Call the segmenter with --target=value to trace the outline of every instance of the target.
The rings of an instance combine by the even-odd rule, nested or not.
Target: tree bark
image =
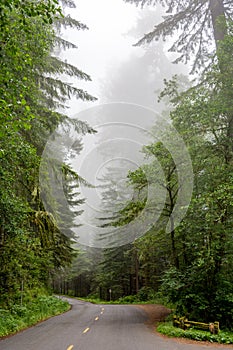
[[[135,287],[136,295],[139,291],[139,262],[137,249],[135,249]]]
[[[224,22],[226,21],[225,12],[223,1],[224,0],[209,0],[209,4],[211,15],[213,28],[216,47],[218,47],[220,40],[221,42],[224,38],[226,33],[226,27]],[[222,23],[219,22],[221,22],[220,20],[222,19]]]
[[[172,216],[172,213],[170,217],[171,231],[170,235],[171,239],[172,256],[173,263],[176,268],[179,269],[179,259],[177,255],[175,240],[175,233],[174,224],[174,220]]]
[[[223,59],[221,57],[218,53],[218,49],[220,44],[224,39],[227,32],[226,19],[224,5],[223,0],[209,0],[209,4],[211,15],[214,35],[215,43],[217,50],[217,54],[219,67],[221,74],[226,74],[228,67],[229,62],[227,62]],[[225,145],[225,159],[227,164],[232,163],[233,159],[233,116],[231,113],[228,117],[228,122],[227,137],[229,142]],[[223,78],[223,85],[226,90],[231,89],[231,86],[227,86]]]

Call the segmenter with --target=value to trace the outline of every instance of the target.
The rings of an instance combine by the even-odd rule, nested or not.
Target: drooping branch
[[[222,41],[226,33],[226,21],[232,19],[233,11],[233,5],[232,1],[226,0],[188,0],[184,1],[174,0],[171,1],[167,0],[124,0],[127,2],[133,3],[137,5],[143,7],[147,5],[154,5],[159,4],[166,7],[166,13],[170,14],[165,16],[162,22],[156,24],[152,31],[145,34],[134,46],[139,46],[144,44],[148,44],[161,38],[165,39],[177,33],[178,37],[174,42],[169,51],[176,52],[180,54],[175,63],[182,61],[186,63],[194,56],[193,68],[192,73],[205,66],[205,63],[209,62],[214,53],[214,45],[210,45],[211,42],[218,44],[218,42]]]

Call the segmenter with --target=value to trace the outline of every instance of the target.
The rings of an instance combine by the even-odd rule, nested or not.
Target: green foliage
[[[1,2],[0,7],[1,28],[0,35],[0,137],[0,264],[2,268],[0,274],[0,306],[6,307],[19,302],[22,297],[26,300],[32,291],[35,295],[40,294],[39,285],[47,289],[51,273],[55,270],[70,264],[74,255],[71,239],[60,232],[56,220],[52,213],[44,209],[39,188],[39,173],[40,157],[49,135],[58,125],[61,121],[65,122],[66,116],[56,111],[57,107],[64,106],[65,102],[73,94],[79,98],[93,100],[94,98],[81,89],[62,82],[57,76],[64,74],[86,80],[90,80],[89,76],[74,66],[53,57],[52,52],[58,42],[56,29],[53,24],[62,22],[82,30],[86,27],[70,18],[65,21],[57,1],[31,1],[11,0]],[[94,131],[85,123],[75,122],[75,130],[79,130],[81,134]],[[67,175],[69,168],[68,164],[63,165]],[[69,47],[69,43],[61,40],[63,46]],[[79,176],[73,172],[73,178]],[[70,201],[70,207],[74,204]]]
[[[40,321],[44,320],[52,316],[57,315],[66,311],[69,310],[70,306],[67,302],[61,300],[55,297],[49,296],[41,296],[36,299],[32,300],[32,299],[26,304],[21,305],[19,304],[13,304],[10,309],[0,309],[0,337],[6,336],[13,333],[35,324]]]
[[[120,304],[131,304],[138,303],[139,301],[138,297],[136,296],[138,295],[129,295],[127,296],[119,298],[116,302],[115,300],[115,303]]]
[[[178,337],[190,339],[200,341],[207,341],[212,343],[215,342],[225,344],[232,344],[233,342],[233,333],[224,331],[220,331],[218,335],[214,335],[207,331],[195,330],[196,329],[183,330],[179,328],[173,327],[171,321],[170,323],[166,322],[159,325],[156,329],[159,332],[170,337]]]
[[[122,296],[130,294],[135,290],[135,285],[132,285],[132,279],[135,274],[134,269],[132,266],[132,262],[134,265],[134,258],[128,253],[131,245],[125,245],[127,246],[108,249],[105,249],[103,252],[102,258],[99,264],[99,269],[96,276],[97,288],[100,289],[100,297],[105,300],[109,300],[110,297],[109,293],[109,289],[113,290],[111,296],[112,300],[116,300]]]
[[[153,289],[149,287],[144,286],[144,287],[141,288],[137,294],[137,296],[138,300],[143,301],[153,300],[155,296],[155,293]]]
[[[211,0],[197,1],[187,0],[184,4],[178,0],[171,1],[169,0],[124,0],[127,2],[134,3],[143,7],[147,5],[153,5],[160,4],[166,8],[167,15],[163,16],[163,20],[159,23],[155,25],[153,29],[147,33],[138,41],[136,45],[140,45],[171,36],[179,30],[179,34],[168,51],[179,53],[179,56],[175,59],[175,63],[182,61],[186,63],[191,60],[193,68],[192,73],[196,72],[201,69],[206,67],[207,63],[216,51],[208,44],[214,40],[216,45],[223,39],[227,31],[226,21],[232,19],[232,3],[226,0],[221,0],[216,2]]]
[[[91,293],[89,296],[85,297],[79,297],[76,299],[81,300],[95,304],[112,304],[116,305],[127,304],[136,304],[134,305],[141,304],[161,304],[166,306],[170,308],[175,306],[173,304],[169,303],[162,293],[157,293],[153,290],[145,287],[144,286],[138,294],[123,296],[117,299],[113,300],[107,300],[101,299],[96,295],[98,294]]]
[[[117,299],[113,300],[106,300],[98,298],[98,296],[94,294],[91,294],[87,297],[82,298],[78,297],[79,300],[90,302],[94,304],[112,304],[116,305],[127,304],[135,304],[133,305],[142,304],[159,304],[164,305],[169,308],[174,308],[174,304],[168,301],[168,300],[163,294],[159,292],[155,292],[155,291],[146,287],[143,287],[141,291],[140,290],[138,294],[123,296]],[[145,295],[145,291],[146,289],[146,293]]]
[[[41,17],[45,24],[50,23],[51,25],[56,15],[61,15],[61,10],[58,0],[45,1],[41,0],[42,1],[33,2],[29,0],[25,1],[19,0],[2,0],[0,7],[0,13],[1,25],[4,29],[4,27],[8,21],[9,17],[9,13],[13,11],[17,12],[19,18],[19,22],[24,30],[30,31],[30,22],[31,18],[36,17]]]
[[[231,65],[227,66],[224,62],[231,62],[232,56],[232,34],[228,34],[222,42],[218,50],[219,63],[212,66],[212,70],[205,75],[203,81],[198,87],[190,89],[181,95],[179,99],[174,100],[175,108],[171,115],[175,125],[187,141],[192,156],[195,175],[195,187],[191,204],[187,215],[179,229],[177,239],[183,240],[183,249],[180,255],[182,265],[179,269],[172,267],[167,270],[162,279],[162,289],[171,300],[177,303],[177,310],[180,314],[187,313],[193,318],[199,320],[218,319],[223,327],[231,329],[232,325],[232,298],[233,294],[231,273],[233,257],[231,228],[233,211],[232,202],[232,122],[231,90],[229,84],[233,79]]]
[[[137,294],[134,295],[130,295],[122,297],[117,300],[116,300],[111,303],[118,304],[160,304],[165,306],[169,308],[174,308],[174,304],[170,303],[168,299],[168,298],[164,296],[164,294],[160,292],[156,292],[156,291],[148,287],[142,287]]]

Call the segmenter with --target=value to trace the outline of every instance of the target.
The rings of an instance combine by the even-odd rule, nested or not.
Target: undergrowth
[[[67,302],[52,296],[41,296],[24,305],[20,305],[16,304],[12,305],[10,309],[0,309],[0,337],[6,336],[10,334],[16,333],[16,332],[33,325],[40,321],[44,320],[48,318],[62,313],[69,310],[70,306]]]
[[[161,304],[173,310],[174,306],[174,305],[168,302],[167,298],[166,298],[159,293],[155,293],[151,295],[145,295],[141,292],[137,293],[139,294],[134,295],[130,295],[122,297],[116,300],[110,300],[106,301],[94,296],[84,297],[86,298],[77,297],[77,299],[81,300],[95,304],[147,304]]]
[[[232,332],[222,331],[220,330],[219,334],[215,335],[210,333],[210,332],[193,329],[185,330],[183,330],[179,328],[174,327],[171,322],[164,322],[166,323],[161,323],[157,328],[158,332],[168,336],[171,337],[179,337],[186,338],[199,341],[204,341],[215,342],[225,344],[233,344],[233,334]]]

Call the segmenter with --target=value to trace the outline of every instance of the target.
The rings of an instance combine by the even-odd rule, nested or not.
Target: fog
[[[147,162],[142,152],[142,146],[154,141],[163,140],[159,132],[169,127],[169,121],[162,115],[162,111],[168,109],[164,103],[158,103],[158,96],[163,87],[163,79],[171,78],[173,74],[187,73],[187,69],[183,64],[175,65],[170,62],[175,58],[167,54],[168,42],[159,41],[143,47],[137,47],[133,46],[144,34],[160,21],[163,14],[161,7],[140,9],[126,3],[122,0],[103,0],[96,2],[92,0],[78,0],[76,9],[68,10],[71,16],[89,26],[89,31],[78,31],[70,29],[63,32],[63,37],[76,44],[79,48],[60,52],[58,56],[92,76],[92,82],[86,82],[69,79],[71,83],[98,98],[97,102],[85,102],[73,99],[69,101],[69,116],[86,122],[96,130],[97,134],[84,136],[72,135],[72,142],[79,140],[83,146],[82,152],[77,154],[75,158],[70,159],[70,163],[75,171],[95,187],[90,189],[82,185],[80,189],[80,196],[86,199],[86,203],[82,207],[84,213],[76,218],[76,224],[81,225],[77,228],[73,228],[78,242],[83,245],[99,247],[119,246],[133,241],[146,232],[152,222],[156,222],[161,211],[165,196],[164,192],[155,185],[148,190],[148,198],[156,195],[162,203],[153,217],[149,217],[144,210],[144,222],[141,217],[137,218],[130,224],[120,229],[99,227],[109,218],[115,215],[116,211],[125,206],[125,201],[133,198],[134,194],[132,189],[127,184],[127,175],[129,170],[135,170],[141,165]],[[163,170],[158,162],[157,169],[159,178],[163,179]],[[151,132],[152,128],[155,124],[159,125],[156,135]]]

